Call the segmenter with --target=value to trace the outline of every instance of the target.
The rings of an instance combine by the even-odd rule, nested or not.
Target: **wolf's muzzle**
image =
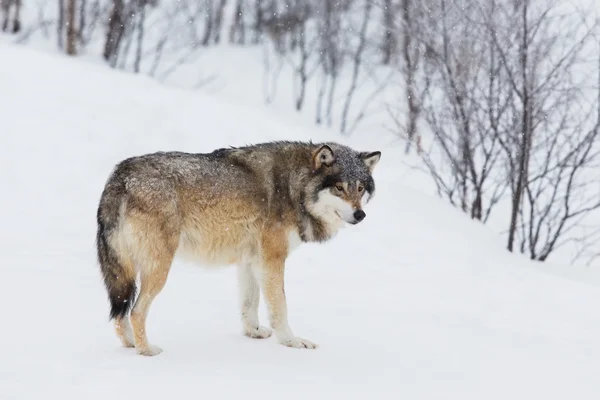
[[[366,213],[362,210],[356,210],[353,215],[355,220],[356,220],[356,223],[361,222],[366,217]]]

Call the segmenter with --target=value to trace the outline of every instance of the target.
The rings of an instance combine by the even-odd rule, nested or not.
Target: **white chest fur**
[[[302,242],[300,236],[296,230],[295,229],[288,232],[288,254],[294,251],[295,249],[299,247]]]

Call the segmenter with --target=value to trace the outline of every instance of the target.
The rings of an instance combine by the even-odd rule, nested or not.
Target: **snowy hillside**
[[[258,342],[240,335],[235,269],[209,270],[177,262],[148,319],[149,335],[165,351],[154,359],[137,356],[133,350],[121,348],[108,319],[108,305],[95,258],[95,214],[99,195],[113,164],[128,156],[159,150],[206,152],[218,147],[280,139],[341,140],[327,132],[302,129],[267,111],[230,104],[200,93],[165,87],[149,79],[112,71],[83,62],[4,45],[0,46],[0,133],[2,196],[2,222],[0,230],[0,299],[3,321],[0,340],[4,347],[0,361],[0,398],[5,399],[156,399],[219,398],[269,399],[348,398],[401,399],[597,399],[600,388],[600,287],[544,273],[524,258],[505,252],[503,241],[480,224],[471,221],[439,199],[419,192],[403,183],[401,150],[367,139],[345,141],[359,150],[382,150],[382,159],[375,172],[377,194],[365,210],[368,218],[360,225],[349,227],[328,244],[301,246],[288,260],[286,283],[290,323],[297,334],[321,345],[313,352],[279,346],[274,338]],[[265,307],[261,303],[261,319],[265,320]]]

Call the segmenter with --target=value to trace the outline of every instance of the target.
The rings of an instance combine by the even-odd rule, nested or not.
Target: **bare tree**
[[[341,6],[339,2],[332,0],[327,0],[322,2],[323,8],[316,14],[321,16],[317,21],[317,30],[319,33],[320,48],[319,48],[322,82],[319,89],[316,105],[316,123],[321,125],[324,111],[328,126],[332,125],[332,109],[334,96],[338,77],[343,64],[343,56],[340,37],[341,31]],[[328,93],[326,102],[324,102],[324,97]],[[322,109],[326,106],[325,110]]]
[[[214,12],[213,8],[213,0],[205,0],[205,27],[204,36],[202,40],[202,45],[207,46],[210,42],[211,37],[213,34],[213,24],[214,20],[213,16]]]
[[[63,35],[65,23],[64,21],[65,17],[65,0],[58,0],[58,12],[57,31],[58,47],[63,50],[64,44],[64,33]]]
[[[66,16],[67,24],[67,37],[66,50],[67,54],[72,55],[77,54],[77,43],[78,31],[75,25],[76,17],[77,13],[76,0],[67,0]]]
[[[307,30],[307,21],[312,12],[307,2],[296,1],[290,5],[286,12],[280,15],[274,15],[262,21],[262,26],[274,47],[275,55],[279,60],[279,66],[285,59],[294,71],[294,104],[297,111],[301,110],[303,106],[308,82],[318,67],[318,60],[313,57],[315,52],[318,48],[319,38]],[[269,69],[268,55],[264,66]],[[279,72],[281,68],[276,68],[275,73]]]
[[[78,12],[79,16],[78,18],[79,20],[79,24],[77,32],[77,39],[80,44],[83,40],[83,33],[85,29],[87,22],[87,17],[86,19],[87,14],[86,10],[87,4],[87,0],[79,0]]]
[[[542,161],[543,167],[540,172],[529,178],[525,186],[524,203],[520,210],[520,250],[536,260],[545,261],[554,250],[574,239],[575,236],[570,236],[579,225],[584,222],[590,212],[600,208],[600,194],[590,173],[600,167],[600,130],[597,125],[589,131],[585,132],[581,125],[573,127],[561,126],[564,132],[553,132],[546,136],[542,146],[545,150]],[[563,121],[560,125],[568,125],[568,121]]]
[[[81,37],[81,30],[76,27],[76,21],[78,16],[81,17],[84,13],[80,9],[78,13],[77,0],[58,0],[58,14],[57,31],[58,45],[60,49],[64,48],[66,53],[70,55],[75,55],[77,52],[77,44]],[[78,3],[80,7],[83,7],[82,3]]]
[[[142,53],[144,37],[144,26],[146,18],[146,5],[147,4],[143,3],[139,5],[139,10],[137,18],[137,47],[135,59],[134,64],[134,72],[139,74],[142,60]]]
[[[9,25],[9,21],[12,21],[12,26],[11,33],[17,33],[21,30],[20,14],[21,4],[22,6],[21,0],[0,0],[0,10],[2,13],[2,31],[5,32],[8,30]],[[12,20],[10,17],[10,13],[11,9],[14,10]]]
[[[297,111],[301,110],[304,103],[307,82],[310,75],[311,75],[315,68],[310,68],[308,64],[312,51],[315,46],[316,40],[307,41],[306,28],[305,23],[302,23],[299,28],[298,36],[298,40],[300,44],[300,61],[298,67],[295,69],[300,82],[299,86],[300,86],[298,95],[296,97],[295,107]]]
[[[214,43],[217,44],[220,42],[220,37],[225,6],[226,6],[227,0],[220,0],[219,4],[215,13],[214,28]]]
[[[288,49],[287,45],[287,41],[298,43],[299,37],[305,36],[305,25],[309,15],[308,9],[299,5],[281,15],[276,15],[264,20],[262,24],[272,42],[274,43],[276,51],[281,54],[286,53]],[[290,48],[292,51],[295,47],[290,44]]]
[[[469,1],[456,1],[440,0],[426,20],[411,17],[411,2],[404,0],[402,13],[404,17],[402,28],[406,32],[403,42],[406,99],[408,106],[407,127],[397,122],[404,130],[415,135],[417,119],[422,111],[433,136],[432,149],[420,153],[426,169],[431,175],[438,188],[438,193],[447,197],[451,204],[459,207],[473,219],[487,221],[493,209],[502,197],[506,188],[505,180],[497,172],[497,167],[501,160],[501,153],[499,133],[502,122],[506,117],[506,109],[511,100],[509,94],[498,83],[499,62],[487,31],[475,19],[477,10]],[[424,50],[422,54],[411,45],[413,40]]]
[[[299,80],[299,91],[296,97],[296,101],[295,106],[297,111],[300,111],[303,107],[308,79],[314,74],[318,66],[318,61],[312,65],[308,65],[312,56],[318,45],[318,39],[315,35],[309,36],[307,29],[307,21],[310,11],[307,4],[303,4],[297,3],[297,7],[294,11],[296,22],[288,27],[292,38],[291,51],[298,45],[300,56],[300,61],[296,69],[296,74]]]
[[[125,24],[127,23],[124,0],[113,0],[109,18],[109,22],[108,29],[105,41],[103,57],[113,67],[116,65],[118,52],[125,30]]]
[[[140,72],[141,64],[143,57],[143,43],[145,35],[145,26],[147,13],[149,7],[156,7],[159,0],[112,0],[109,11],[108,25],[104,45],[103,57],[108,62],[111,67],[125,68],[126,67],[131,47],[135,40],[135,48],[133,66],[133,72]]]
[[[574,178],[581,167],[571,168],[572,163],[588,163],[589,152],[585,157],[580,151],[595,143],[596,136],[581,136],[581,127],[576,129],[567,127],[565,123],[581,122],[583,117],[571,107],[559,111],[565,104],[572,104],[580,87],[573,79],[575,69],[580,61],[581,50],[591,37],[591,29],[582,30],[575,13],[558,12],[557,3],[551,0],[534,3],[526,0],[512,5],[498,6],[493,14],[483,12],[487,29],[493,31],[493,44],[500,59],[506,86],[510,88],[514,99],[509,109],[511,124],[500,137],[507,161],[509,182],[512,196],[507,248],[511,251],[515,251],[515,243],[521,227],[521,237],[527,232],[527,240],[521,239],[521,251],[525,250],[525,243],[529,243],[529,251],[533,254],[531,247],[536,247],[539,242],[539,230],[535,226],[538,222],[547,224],[550,211],[547,206],[539,207],[541,199],[552,198],[554,190],[561,197],[566,195],[563,190],[572,191],[572,186],[563,187],[557,182],[547,182],[548,174],[558,171],[550,166],[558,158],[562,173],[553,177],[562,182],[561,176],[570,168]],[[523,199],[526,195],[529,211],[528,221],[524,221]],[[566,159],[557,152],[569,147],[576,143]],[[545,243],[550,250],[555,247],[556,240]],[[492,19],[505,21],[502,27],[494,23]],[[563,228],[553,231],[558,240]],[[532,160],[536,160],[535,171],[531,170]],[[533,182],[543,184],[532,190]],[[550,118],[562,114],[561,120]],[[539,158],[547,160],[541,164],[537,163]],[[551,172],[540,172],[537,167],[545,171],[548,167]],[[535,213],[541,209],[546,210],[540,215]],[[512,21],[519,21],[516,27]]]
[[[353,55],[353,67],[350,87],[347,93],[342,112],[340,131],[344,136],[348,133],[347,131],[348,117],[351,104],[358,85],[358,81],[361,65],[364,61],[362,57],[366,46],[367,35],[366,34],[369,23],[372,6],[372,1],[365,1],[364,5],[362,23],[358,35],[358,43],[355,51]]]
[[[394,2],[391,0],[383,0],[383,17],[384,35],[382,48],[383,52],[383,65],[391,64],[392,58],[396,51],[397,41],[397,30],[394,23],[396,16],[396,11]],[[410,0],[403,0],[403,8],[408,9]],[[404,22],[406,25],[406,18]]]
[[[105,17],[106,13],[104,7],[101,6],[101,0],[96,0],[90,1],[86,0],[82,0],[80,8],[80,22],[78,32],[78,40],[81,46],[86,46],[94,36],[96,29],[99,24]]]
[[[484,3],[455,0],[440,0],[424,32],[411,35],[409,40],[417,40],[425,44],[424,59],[425,75],[433,80],[423,99],[411,93],[411,86],[423,80],[407,79],[406,84],[410,98],[421,100],[425,119],[433,134],[432,147],[422,158],[440,192],[475,219],[487,221],[493,207],[502,199],[507,188],[511,193],[508,238],[508,250],[526,252],[532,258],[544,261],[556,249],[575,238],[575,231],[587,215],[600,207],[597,191],[593,191],[590,170],[600,165],[598,129],[582,86],[585,78],[577,79],[583,68],[583,49],[597,25],[585,29],[574,13],[557,12],[553,1],[507,3],[494,0]],[[417,22],[420,18],[409,18],[402,26]],[[413,108],[408,100],[408,120]]]
[[[528,172],[533,128],[531,119],[532,115],[532,103],[530,87],[531,83],[529,76],[530,67],[529,62],[530,31],[528,9],[529,11],[529,0],[521,2],[518,34],[520,37],[518,61],[518,70],[510,70],[509,77],[520,103],[520,140],[516,140],[517,148],[504,147],[508,149],[508,155],[511,159],[511,178],[512,200],[508,244],[509,251],[513,251],[514,242],[522,198]],[[501,47],[497,46],[502,57],[506,58]],[[517,76],[521,76],[520,88]]]
[[[543,75],[544,86],[536,86],[532,116],[534,134],[532,142],[529,172],[525,184],[524,202],[520,210],[519,236],[521,252],[528,254],[531,259],[544,261],[558,248],[574,240],[585,242],[589,235],[594,236],[595,232],[580,234],[576,232],[593,211],[600,209],[600,191],[597,186],[596,171],[600,170],[600,67],[595,101],[590,101],[582,84],[576,77],[579,73],[576,65],[587,60],[582,55],[583,46],[597,25],[589,29],[561,29],[560,37],[553,34],[548,36],[542,51],[533,51],[535,59],[554,46],[560,46],[559,57],[550,64],[552,73]]]
[[[402,59],[401,70],[404,77],[405,95],[408,107],[407,123],[405,128],[407,141],[405,149],[405,153],[409,154],[412,144],[416,139],[420,144],[420,137],[417,139],[417,123],[421,113],[422,104],[423,98],[429,87],[430,81],[427,76],[417,80],[417,75],[422,66],[421,59],[424,52],[424,41],[426,42],[423,32],[424,26],[427,22],[424,11],[419,4],[413,0],[401,0],[401,10],[402,22],[400,30],[402,39]]]
[[[245,43],[245,35],[244,12],[244,0],[236,0],[233,18],[233,22],[230,28],[229,39],[229,43],[236,43],[242,45]]]
[[[263,4],[263,0],[255,0],[255,6],[254,4],[255,11],[255,15],[254,34],[253,43],[256,44],[260,43],[261,34],[263,31],[263,24],[265,20],[265,14],[264,16],[265,10]]]

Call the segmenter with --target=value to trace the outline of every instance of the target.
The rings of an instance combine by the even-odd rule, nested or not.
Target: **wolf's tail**
[[[124,257],[119,257],[118,250],[111,246],[111,235],[119,234],[118,229],[121,216],[121,206],[126,195],[124,185],[109,181],[102,195],[97,213],[97,235],[96,239],[97,255],[111,307],[110,314],[110,319],[125,317],[133,305],[136,293],[135,272],[131,266],[123,265],[122,261]]]

